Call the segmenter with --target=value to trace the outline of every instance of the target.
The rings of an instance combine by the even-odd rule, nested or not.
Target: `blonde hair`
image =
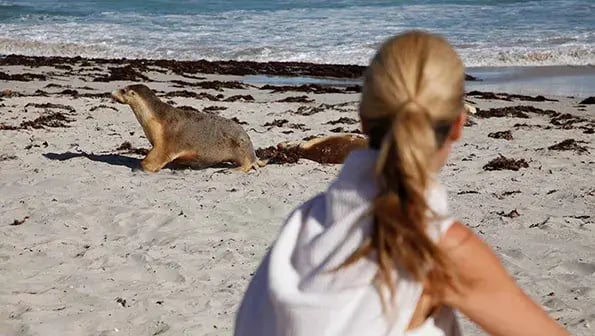
[[[392,297],[394,293],[393,271],[397,265],[407,271],[416,281],[428,283],[432,291],[440,295],[446,286],[455,284],[456,276],[445,254],[428,235],[426,230],[430,211],[425,197],[430,181],[430,161],[434,153],[441,147],[448,135],[452,124],[464,109],[464,67],[457,54],[447,41],[437,35],[416,31],[396,36],[385,42],[375,55],[365,75],[360,107],[360,117],[365,124],[371,147],[380,151],[376,166],[376,174],[380,191],[373,204],[374,222],[372,236],[343,265],[348,265],[365,256],[373,254],[379,266],[377,277],[378,283],[388,289]],[[384,304],[385,299],[379,289]]]

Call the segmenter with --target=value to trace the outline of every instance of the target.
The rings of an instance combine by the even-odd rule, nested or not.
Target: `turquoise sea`
[[[419,1],[357,0],[326,1],[322,0],[230,0],[226,1],[204,0],[167,1],[163,0],[0,0],[0,54],[51,55],[99,57],[198,59],[218,60],[225,59],[267,61],[303,61],[323,63],[366,64],[378,44],[388,36],[409,29],[417,28],[442,33],[453,43],[461,54],[467,66],[595,65],[595,0],[521,1],[423,0]]]

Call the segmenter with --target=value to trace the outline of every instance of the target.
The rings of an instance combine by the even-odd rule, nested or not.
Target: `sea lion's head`
[[[140,123],[144,128],[148,120],[155,116],[155,113],[160,109],[158,107],[161,103],[158,97],[154,94],[152,90],[146,86],[141,84],[136,84],[134,85],[130,85],[112,92],[112,96],[114,100],[120,103],[129,105],[135,115]]]
[[[127,86],[121,89],[114,90],[111,94],[113,99],[118,102],[124,104],[133,104],[140,99],[143,100],[149,100],[155,96],[151,89],[146,86],[142,84],[136,84]]]

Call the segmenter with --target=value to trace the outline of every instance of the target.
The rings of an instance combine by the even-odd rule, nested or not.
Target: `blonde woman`
[[[236,318],[235,335],[265,336],[282,335],[414,335],[437,336],[460,334],[454,310],[461,312],[491,335],[549,336],[568,334],[515,284],[490,248],[462,223],[456,221],[448,211],[446,195],[436,175],[445,163],[454,142],[460,138],[465,120],[464,105],[464,66],[453,48],[442,37],[422,32],[407,32],[386,41],[372,60],[365,76],[359,112],[363,131],[370,138],[370,149],[351,152],[338,176],[326,191],[298,207],[288,218],[275,242],[254,276],[244,297]]]

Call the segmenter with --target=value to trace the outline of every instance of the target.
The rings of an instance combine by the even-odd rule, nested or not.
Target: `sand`
[[[340,169],[340,165],[323,165],[303,159],[296,164],[270,165],[248,175],[215,168],[200,170],[167,168],[154,175],[135,170],[143,156],[117,149],[126,141],[136,148],[150,147],[130,109],[105,98],[82,95],[108,92],[132,81],[94,82],[90,80],[108,65],[97,65],[95,70],[74,66],[73,71],[46,67],[1,66],[0,72],[11,74],[28,73],[49,74],[45,81],[0,81],[0,90],[11,89],[14,95],[0,98],[0,124],[16,127],[41,116],[61,113],[65,120],[39,128],[25,127],[15,130],[0,130],[0,327],[0,335],[231,335],[237,306],[253,272],[289,211],[326,187]],[[576,107],[582,97],[549,97],[559,102],[509,101],[468,97],[481,111],[496,107],[526,105],[553,110],[586,119],[563,126],[551,124],[553,117],[529,112],[528,117],[474,118],[441,175],[449,190],[453,213],[491,245],[522,288],[575,335],[592,335],[595,331],[595,210],[593,105]],[[257,148],[320,134],[332,134],[331,129],[357,130],[358,124],[325,124],[342,117],[356,118],[358,93],[319,94],[298,92],[272,93],[256,85],[241,89],[203,89],[191,86],[175,87],[174,79],[195,83],[201,80],[149,70],[147,86],[159,91],[187,90],[225,96],[251,95],[255,101],[222,102],[180,97],[167,97],[175,105],[202,109],[208,106],[227,107],[216,113],[241,120]],[[517,170],[486,170],[482,167],[501,155],[515,160],[524,159],[528,167]],[[547,149],[567,139],[574,139],[585,151]],[[306,95],[313,103],[278,103],[281,98]],[[242,80],[239,76],[204,75],[205,80]],[[489,137],[490,132],[511,131],[512,140]],[[465,335],[482,335],[478,328],[464,321]],[[289,122],[279,128],[262,126],[279,118]],[[57,94],[65,89],[77,90],[79,95]],[[33,106],[47,103],[60,104],[67,107]],[[307,116],[296,113],[299,109],[315,113]]]

